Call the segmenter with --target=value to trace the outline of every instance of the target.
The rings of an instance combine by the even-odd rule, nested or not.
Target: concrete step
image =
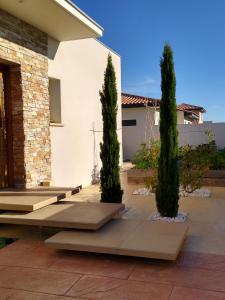
[[[0,190],[0,210],[15,211],[27,211],[31,212],[41,208],[49,205],[72,195],[79,192],[81,187],[81,186],[74,188],[50,187],[41,187],[30,189],[6,189]]]
[[[99,230],[95,232],[81,231],[62,231],[45,241],[46,245],[58,249],[100,253],[119,255],[131,256],[157,259],[172,260],[176,260],[187,234],[189,226],[187,222],[183,223],[171,223],[158,221],[114,219]]]
[[[50,205],[29,213],[25,212],[7,212],[0,214],[0,223],[9,224],[15,224],[37,226],[42,226],[62,228],[82,229],[91,230],[96,230],[100,228],[108,222],[118,214],[124,208],[123,204],[100,203],[86,202],[75,202],[68,204],[58,202],[58,204],[54,204]]]

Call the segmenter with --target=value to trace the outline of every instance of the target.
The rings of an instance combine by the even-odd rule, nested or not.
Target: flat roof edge
[[[82,22],[84,22],[86,18],[86,22],[87,23],[83,23],[87,26],[92,27],[91,29],[96,32],[99,36],[102,36],[103,34],[104,28],[102,27],[90,17],[85,13],[70,0],[51,0],[56,4],[64,9],[65,11],[73,16],[78,18],[78,15],[75,14],[80,14],[81,16],[82,17],[78,19]],[[88,21],[89,24],[87,24]],[[83,21],[82,19],[83,16]],[[72,11],[73,10],[75,11]],[[93,28],[94,27],[96,28]]]
[[[97,38],[94,39],[101,45],[107,49],[111,52],[116,55],[120,58],[121,58],[121,55],[109,46],[105,44]]]
[[[103,31],[104,31],[104,28],[100,25],[93,19],[89,16],[74,3],[70,0],[63,0],[68,3],[73,7],[79,11],[79,12],[93,23]]]

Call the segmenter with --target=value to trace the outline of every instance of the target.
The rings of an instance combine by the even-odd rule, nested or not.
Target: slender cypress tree
[[[161,146],[159,162],[158,175],[159,183],[156,192],[156,200],[158,211],[162,217],[176,217],[179,207],[178,203],[179,199],[179,180],[178,157],[178,139],[177,122],[176,99],[176,82],[173,58],[173,53],[169,44],[165,44],[162,58],[160,62],[161,70],[161,86],[162,96],[160,104],[160,134]]]
[[[101,202],[122,203],[122,198],[123,192],[121,188],[119,170],[119,156],[120,146],[118,141],[117,132],[117,98],[116,77],[111,55],[109,54],[108,58],[108,62],[104,77],[104,83],[102,91],[100,93],[100,98],[102,106],[103,130],[103,141],[100,145],[101,152],[100,155],[102,162],[102,167],[100,172],[101,184]]]

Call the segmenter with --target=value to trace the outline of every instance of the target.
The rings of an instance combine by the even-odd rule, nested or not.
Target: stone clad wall
[[[12,101],[12,122],[13,144],[13,155],[14,182],[15,186],[34,186],[43,181],[47,181],[51,179],[51,167],[50,136],[49,123],[50,119],[49,104],[48,81],[48,63],[47,52],[48,44],[47,35],[32,26],[9,14],[0,9],[0,62],[11,65],[9,67],[10,92]]]

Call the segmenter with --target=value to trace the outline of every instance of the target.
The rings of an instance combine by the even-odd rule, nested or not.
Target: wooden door
[[[6,111],[5,106],[4,85],[4,74],[0,67],[0,188],[4,188],[8,186],[8,168],[7,147],[7,142],[6,123]]]

